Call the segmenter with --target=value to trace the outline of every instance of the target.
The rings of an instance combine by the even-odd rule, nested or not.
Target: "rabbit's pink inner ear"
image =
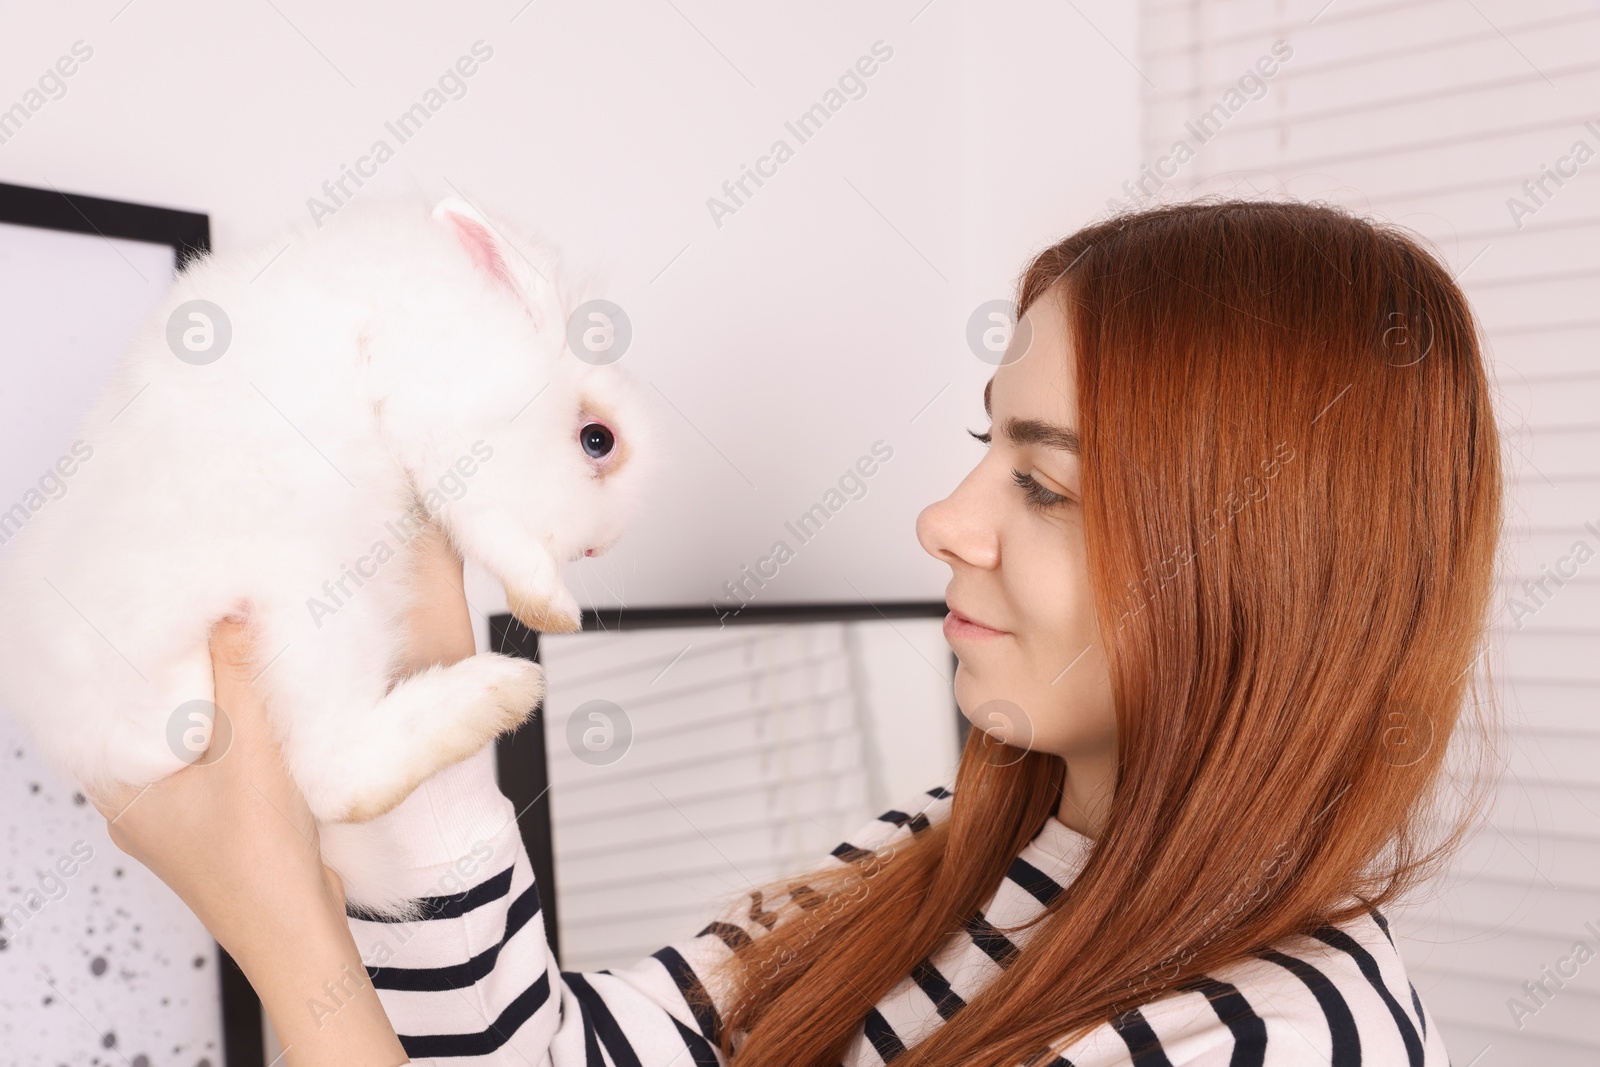
[[[514,291],[515,283],[494,236],[483,223],[453,211],[445,211],[445,216],[454,228],[458,238],[479,269]]]

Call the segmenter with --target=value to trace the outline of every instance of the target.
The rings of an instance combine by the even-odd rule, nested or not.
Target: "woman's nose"
[[[919,542],[930,555],[952,566],[960,563],[991,570],[999,564],[997,515],[993,506],[982,506],[976,484],[981,472],[974,470],[951,495],[924,508],[918,516],[916,530]]]

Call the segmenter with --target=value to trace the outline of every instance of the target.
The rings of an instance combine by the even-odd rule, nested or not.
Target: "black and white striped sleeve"
[[[411,1061],[457,1067],[545,1065],[559,1067],[726,1067],[718,1049],[727,995],[704,984],[716,964],[775,924],[774,904],[753,891],[690,937],[623,968],[586,973],[560,972],[548,948],[538,890],[510,805],[495,784],[492,750],[488,749],[424,782],[402,805],[360,829],[391,861],[390,889],[426,901],[421,919],[387,922],[352,909],[348,920],[370,979]],[[925,831],[932,809],[948,806],[948,793],[941,788],[922,795],[904,811],[892,810],[856,832],[821,861],[825,865],[851,863],[886,844]]]
[[[670,948],[630,969],[628,975],[562,973],[548,949],[538,889],[516,825],[514,807],[496,788],[492,748],[424,782],[400,807],[361,828],[374,848],[395,859],[389,882],[392,890],[424,900],[423,917],[394,923],[349,908],[349,923],[370,980],[411,1061],[456,1067],[634,1065],[640,1067],[719,1065],[705,1020],[697,1017],[679,991],[687,981],[699,981]]]

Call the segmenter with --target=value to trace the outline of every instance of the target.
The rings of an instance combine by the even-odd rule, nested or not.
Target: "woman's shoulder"
[[[693,1003],[709,994],[720,1011],[728,991],[714,981],[718,964],[776,926],[785,901],[769,897],[763,887],[752,887],[722,901],[714,919],[692,936],[616,972],[641,982],[658,980],[660,967],[682,984],[685,1000]],[[948,817],[952,793],[949,785],[936,785],[899,801],[847,835],[810,869],[855,866],[869,878],[878,869],[871,857],[886,858],[898,844],[919,834]],[[819,899],[801,875],[788,886],[787,896],[804,908]]]
[[[1256,1063],[1271,1067],[1306,1064],[1404,1064],[1408,1067],[1447,1067],[1446,1048],[1405,966],[1386,917],[1369,906],[1348,920],[1276,942],[1270,948],[1181,983],[1177,992],[1128,1012],[1117,1025],[1105,1027],[1094,1038],[1110,1039],[1105,1052],[1125,1057],[1143,1047],[1162,1050],[1173,1065]],[[841,841],[829,857],[839,864],[858,862],[870,853],[893,847],[949,817],[954,785],[946,782],[905,798]],[[1072,867],[1080,842],[1075,832],[1049,825],[1028,851],[1048,874]],[[1098,1062],[1089,1047],[1073,1063]]]
[[[903,798],[868,822],[847,835],[830,853],[831,860],[848,863],[866,853],[890,847],[897,841],[910,839],[948,817],[953,795],[950,784],[942,784]]]
[[[1178,991],[1126,1014],[1113,1029],[1125,1053],[1145,1047],[1162,1050],[1172,1064],[1201,1065],[1251,1062],[1273,1067],[1303,1064],[1405,1064],[1411,1067],[1447,1067],[1446,1048],[1406,970],[1384,916],[1372,908],[1350,920],[1281,941],[1267,949],[1179,984]]]
[[[916,836],[948,817],[952,793],[949,786],[939,785],[905,798],[846,835],[810,869],[828,869],[857,865],[873,873],[877,865],[864,862],[876,853],[880,859],[887,857],[897,845]],[[722,942],[728,950],[735,950],[752,937],[759,936],[772,928],[776,920],[775,912],[767,910],[782,902],[769,899],[761,888],[752,888],[723,903],[718,918],[695,935],[695,942]],[[815,897],[801,875],[789,888],[789,895],[804,905],[803,897]]]

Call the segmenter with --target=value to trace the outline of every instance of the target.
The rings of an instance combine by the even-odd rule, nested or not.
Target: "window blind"
[[[1508,728],[1507,763],[1485,823],[1447,876],[1396,918],[1404,955],[1460,1066],[1536,1063],[1557,1067],[1600,1063],[1600,956],[1600,930],[1600,419],[1600,310],[1600,9],[1576,0],[1189,0],[1143,4],[1138,64],[1145,79],[1142,140],[1145,164],[1118,200],[1217,193],[1323,199],[1420,231],[1450,264],[1482,320],[1492,361],[1512,482],[1503,585],[1490,663]],[[1180,141],[1195,149],[1180,166],[1171,159]]]
[[[944,782],[955,760],[956,712],[949,690],[949,659],[936,618],[891,622],[756,623],[546,636],[540,645],[549,683],[545,711],[557,908],[564,968],[582,970],[624,964],[697,932],[721,903],[779,876],[812,868],[848,833],[900,799],[910,781],[912,791]],[[909,768],[883,751],[889,744],[922,751]]]

